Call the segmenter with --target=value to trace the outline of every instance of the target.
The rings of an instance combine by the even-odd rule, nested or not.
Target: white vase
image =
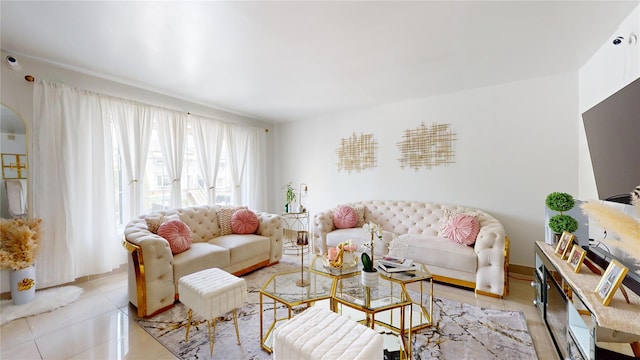
[[[378,285],[379,279],[379,274],[377,271],[371,272],[361,271],[361,282],[364,286],[371,287],[375,287]]]
[[[10,288],[12,300],[15,305],[20,305],[28,303],[35,297],[36,283],[36,270],[34,265],[18,270],[11,270],[9,274],[10,278]]]

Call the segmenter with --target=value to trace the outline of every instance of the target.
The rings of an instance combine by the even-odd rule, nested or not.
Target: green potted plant
[[[377,271],[373,265],[373,259],[366,253],[362,253],[361,258],[363,266],[363,269],[361,273],[361,283],[365,286],[369,287],[373,287],[377,286],[379,278]]]
[[[574,198],[570,194],[559,192],[552,192],[546,198],[545,203],[548,208],[559,213],[559,214],[553,216],[549,219],[548,226],[556,235],[556,243],[561,233],[565,231],[572,233],[576,231],[578,227],[578,223],[572,216],[563,214],[563,213],[572,209],[575,204]]]
[[[289,182],[286,186],[286,197],[285,212],[287,213],[291,211],[292,211],[292,204],[295,200],[296,197],[292,182]]]

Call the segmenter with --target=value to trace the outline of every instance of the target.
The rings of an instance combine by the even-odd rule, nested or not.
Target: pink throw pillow
[[[440,235],[445,237],[459,244],[464,244],[470,246],[474,244],[480,229],[480,224],[476,217],[468,215],[463,215],[462,214],[451,216],[441,229]]]
[[[161,225],[158,229],[157,234],[167,240],[173,254],[178,254],[189,249],[192,243],[192,234],[190,228],[183,222],[179,220],[169,220]]]
[[[358,215],[355,210],[351,207],[346,205],[342,205],[335,209],[333,213],[333,218],[335,227],[339,229],[353,228],[357,224],[358,220]]]
[[[259,221],[256,214],[252,211],[248,209],[241,209],[234,212],[231,218],[231,226],[233,233],[238,234],[252,234],[256,232],[259,226]]]

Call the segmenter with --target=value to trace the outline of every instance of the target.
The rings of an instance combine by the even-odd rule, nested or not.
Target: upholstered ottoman
[[[287,321],[275,330],[274,336],[273,355],[273,360],[300,360],[304,359],[351,360],[359,359],[368,360],[383,359],[383,336],[371,329],[345,316],[340,315],[329,310],[317,307],[311,307],[300,314]]]
[[[192,316],[194,311],[206,319],[208,323],[208,338],[210,345],[210,356],[213,352],[214,340],[216,328],[217,317],[222,316],[233,310],[233,316],[236,332],[238,345],[240,345],[236,308],[242,305],[246,302],[248,293],[245,280],[237,277],[217,268],[211,268],[187,275],[180,278],[178,283],[180,301],[189,308],[188,313],[188,321],[186,329],[186,341],[188,341],[189,331],[192,320]],[[213,321],[213,333],[210,329]]]

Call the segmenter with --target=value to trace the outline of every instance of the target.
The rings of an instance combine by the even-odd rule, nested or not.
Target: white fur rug
[[[0,326],[13,320],[42,313],[51,311],[74,302],[81,296],[83,289],[75,286],[64,286],[43,290],[37,291],[33,300],[27,304],[19,305],[14,305],[12,300],[4,300],[0,301]]]

